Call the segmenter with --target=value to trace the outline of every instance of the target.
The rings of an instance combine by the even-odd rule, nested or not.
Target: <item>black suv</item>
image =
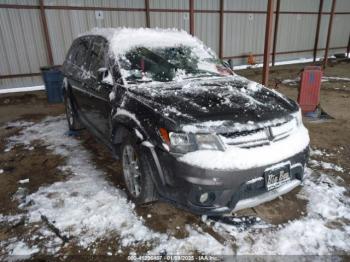
[[[97,29],[76,39],[71,46],[63,66],[64,80],[63,86],[68,124],[71,131],[85,127],[104,143],[122,163],[124,180],[130,197],[138,204],[164,199],[201,214],[216,215],[254,206],[273,199],[292,190],[303,181],[304,169],[308,156],[309,135],[303,124],[299,107],[295,102],[276,92],[237,75],[200,41],[183,31],[152,29]]]

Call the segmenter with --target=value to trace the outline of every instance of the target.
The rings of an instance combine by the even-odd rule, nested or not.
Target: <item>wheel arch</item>
[[[117,116],[113,118],[112,119],[112,125],[111,140],[113,144],[121,144],[130,132],[131,133],[136,137],[138,143],[142,143],[143,141],[147,140],[148,136],[145,130],[133,119],[129,117],[123,115],[121,116]]]

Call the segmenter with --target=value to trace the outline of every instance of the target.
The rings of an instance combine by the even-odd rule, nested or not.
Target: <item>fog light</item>
[[[201,194],[199,200],[202,204],[208,200],[209,195],[206,191],[205,193]]]

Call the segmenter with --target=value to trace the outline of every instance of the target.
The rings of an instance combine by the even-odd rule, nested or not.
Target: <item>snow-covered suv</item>
[[[74,130],[86,127],[111,149],[114,154],[121,159],[126,187],[130,196],[138,205],[159,199],[167,200],[198,213],[216,215],[254,206],[273,199],[290,191],[301,184],[308,155],[309,135],[303,124],[300,109],[295,102],[276,92],[235,74],[208,48],[199,40],[183,31],[152,29],[96,29],[76,39],[69,51],[63,66],[65,103],[69,128]]]

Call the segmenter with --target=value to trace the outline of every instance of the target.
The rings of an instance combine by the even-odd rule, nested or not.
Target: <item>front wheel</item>
[[[122,145],[121,154],[123,171],[123,175],[127,190],[130,197],[136,204],[143,204],[156,201],[157,199],[157,194],[156,189],[151,176],[153,171],[150,167],[145,161],[145,158],[148,156],[141,153],[140,147],[130,135]]]

